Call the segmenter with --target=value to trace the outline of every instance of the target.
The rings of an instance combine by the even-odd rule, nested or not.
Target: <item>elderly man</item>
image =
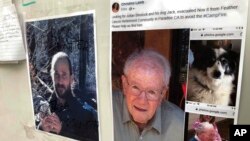
[[[197,124],[195,128],[195,132],[196,132],[195,136],[188,141],[221,141],[221,138],[219,134],[211,123],[207,122],[202,122],[198,124]]]
[[[58,134],[76,139],[87,140],[87,141],[98,140],[98,128],[96,118],[94,112],[84,106],[79,99],[76,98],[71,88],[73,81],[73,76],[71,63],[69,58],[67,54],[63,52],[59,52],[53,56],[51,64],[51,75],[53,83],[54,91],[50,100],[49,99],[49,104],[51,112],[52,113],[44,117],[41,121],[39,125],[39,129],[49,132]]]
[[[168,89],[169,80],[171,72],[170,71],[170,67],[168,62],[163,56],[156,52],[152,50],[141,50],[133,53],[129,56],[125,63],[124,70],[124,75],[121,76],[122,82],[123,92],[114,92],[113,95],[114,126],[114,137],[115,141],[136,141],[140,140],[147,141],[182,141],[184,136],[183,134],[184,130],[184,115],[183,111],[173,104],[165,100],[165,96]]]

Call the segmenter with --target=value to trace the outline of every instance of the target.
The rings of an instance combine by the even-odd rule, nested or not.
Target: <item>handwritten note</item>
[[[13,4],[8,5],[10,6],[5,6],[1,7],[0,5],[1,10],[0,11],[0,61],[11,61],[24,60],[25,58],[25,52],[24,48],[22,35],[20,26],[17,15],[15,7]]]

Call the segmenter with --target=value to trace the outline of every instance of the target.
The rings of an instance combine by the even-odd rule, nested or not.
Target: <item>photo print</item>
[[[99,140],[98,127],[99,129],[98,116],[98,92],[97,88],[96,61],[95,22],[94,12],[90,11],[85,13],[84,12],[71,15],[60,16],[51,18],[52,17],[36,20],[27,21],[25,26],[26,28],[26,39],[28,55],[28,64],[34,113],[35,123],[37,129],[44,131],[78,140],[95,141]]]

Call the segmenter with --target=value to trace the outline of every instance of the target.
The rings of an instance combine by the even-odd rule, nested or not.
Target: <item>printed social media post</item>
[[[201,3],[199,0],[177,0],[173,1],[167,0],[156,0],[152,1],[140,0],[110,0],[110,13],[111,45],[110,53],[112,58],[110,63],[111,89],[113,99],[112,103],[113,107],[114,121],[114,139],[117,140],[123,136],[125,140],[132,140],[128,135],[135,131],[129,126],[125,126],[124,120],[118,115],[123,115],[127,113],[126,121],[130,121],[144,133],[144,128],[135,123],[142,123],[141,118],[148,119],[144,115],[150,108],[148,104],[157,97],[151,95],[162,93],[162,99],[159,105],[164,106],[165,101],[172,103],[180,108],[185,115],[192,114],[214,116],[219,121],[229,120],[232,123],[237,123],[241,86],[243,59],[245,44],[248,2],[243,0],[237,1],[232,0],[226,1],[210,1],[206,0]],[[152,80],[148,79],[144,73],[137,73],[141,75],[137,78],[136,70],[128,71],[131,61],[145,51],[143,50],[152,50],[158,53],[168,60],[171,71],[171,76],[167,85],[164,88],[157,82],[163,78],[163,82],[167,81],[162,75]],[[172,124],[177,118],[182,125],[170,131],[184,132],[184,126],[190,121],[186,120],[183,116],[172,118],[168,117],[163,117],[159,123],[165,127],[170,126],[163,121],[171,120]],[[149,121],[154,121],[157,116],[157,112],[167,113],[166,108],[155,108],[148,120],[142,122],[148,127]],[[167,140],[184,140],[181,138],[172,138],[174,133],[162,131],[157,137]],[[227,135],[221,135],[221,139],[229,140],[227,131]],[[225,124],[224,128],[229,128],[229,124]],[[137,131],[138,136],[137,140],[139,140],[140,135]],[[176,129],[183,129],[180,131],[176,131]],[[135,100],[133,103],[131,96]],[[120,132],[125,130],[130,132]],[[150,134],[148,130],[146,136]],[[148,70],[144,67],[143,71]],[[160,71],[156,74],[161,75]],[[161,66],[164,68],[164,62]],[[122,109],[118,107],[126,107]],[[166,137],[167,134],[172,134]]]

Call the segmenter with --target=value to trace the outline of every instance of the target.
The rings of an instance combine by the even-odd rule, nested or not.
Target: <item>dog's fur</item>
[[[227,51],[222,48],[213,48],[205,46],[200,46],[192,50],[194,55],[194,61],[190,69],[189,68],[188,83],[187,100],[192,101],[220,105],[230,105],[231,101],[229,96],[235,91],[235,86],[233,82],[236,76],[237,63],[235,55],[232,51]]]

